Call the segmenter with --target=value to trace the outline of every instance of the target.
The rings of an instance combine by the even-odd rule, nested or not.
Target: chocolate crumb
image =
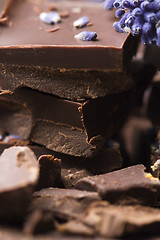
[[[69,16],[69,12],[65,10],[60,12],[59,13],[59,14],[61,18],[65,18]]]
[[[87,26],[93,26],[93,24],[94,23],[90,22],[85,25]]]
[[[8,19],[8,17],[2,17],[4,18],[0,18],[0,23],[6,23]]]
[[[44,30],[47,32],[55,32],[59,30],[61,28],[58,27],[56,27],[54,28]]]

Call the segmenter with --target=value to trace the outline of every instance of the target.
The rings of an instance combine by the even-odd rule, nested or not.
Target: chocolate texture
[[[40,93],[40,92],[26,88],[18,88],[11,96],[10,94],[0,96],[1,101],[0,103],[7,114],[3,114],[1,129],[1,134],[6,131],[10,134],[16,134],[25,139],[29,137],[32,141],[45,146],[50,149],[55,151],[77,156],[90,157],[94,155],[103,147],[105,140],[113,135],[115,131],[119,128],[125,119],[131,106],[129,101],[133,94],[129,91],[117,94],[110,95],[103,98],[92,99],[82,102],[75,102],[62,99],[49,95]],[[23,106],[27,108],[26,113],[28,121],[23,123],[24,114],[21,116],[17,110],[12,114],[13,109],[9,110],[11,105],[20,106],[23,113]],[[31,116],[27,115],[31,110]],[[119,121],[117,125],[117,118],[119,118]],[[6,123],[10,120],[10,124]],[[16,122],[18,117],[18,123]]]
[[[145,172],[145,167],[142,165],[137,165],[119,170],[101,175],[93,176],[82,179],[78,181],[75,185],[76,188],[91,191],[96,191],[100,194],[102,198],[107,200],[113,203],[120,203],[124,204],[133,203],[147,204],[152,206],[158,204],[160,195],[159,196],[160,183],[157,178],[153,178]]]
[[[26,86],[66,98],[79,99],[100,97],[109,94],[115,93],[126,90],[133,84],[126,74],[126,69],[135,50],[136,41],[127,33],[121,35],[114,30],[112,26],[115,19],[111,12],[104,11],[103,5],[98,3],[63,1],[55,1],[57,12],[64,10],[69,12],[68,18],[62,18],[61,23],[56,24],[60,29],[55,32],[49,33],[45,31],[54,28],[40,21],[39,16],[40,13],[48,10],[51,5],[51,1],[39,1],[33,2],[26,0],[25,1],[15,0],[6,13],[11,24],[5,25],[2,30],[0,42],[0,86],[4,89],[8,89],[13,90],[21,85]],[[74,38],[75,34],[79,33],[82,29],[76,29],[72,26],[74,21],[83,15],[87,16],[92,23],[92,26],[86,26],[82,30],[96,31],[99,38],[95,41],[81,41]],[[74,12],[75,7],[79,9],[79,13]],[[97,10],[99,13],[97,16]]]
[[[3,207],[0,208],[0,219],[4,221],[5,220],[10,221],[12,220],[17,221],[21,221],[24,217],[26,213],[27,208],[31,199],[32,194],[38,181],[39,175],[39,166],[36,158],[33,152],[27,147],[22,147],[19,146],[15,147],[6,148],[0,157],[1,168],[0,169],[1,172],[0,176],[0,202]]]

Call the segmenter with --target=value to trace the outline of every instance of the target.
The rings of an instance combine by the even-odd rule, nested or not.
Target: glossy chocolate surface
[[[54,25],[49,25],[44,23],[39,20],[39,14],[47,9],[54,4],[50,1],[43,1],[15,0],[12,3],[6,14],[8,16],[9,20],[8,24],[1,26],[0,43],[0,62],[6,64],[12,64],[33,66],[52,66],[53,68],[92,69],[123,69],[123,62],[125,57],[129,58],[133,49],[133,38],[127,34],[120,34],[113,29],[113,24],[116,20],[113,12],[104,11],[103,3],[95,3],[71,1],[60,1],[54,2],[58,11],[68,10],[69,14],[68,18],[62,18],[61,23]],[[91,31],[96,31],[98,36],[97,41],[83,41],[75,39],[73,36],[84,30]],[[73,29],[73,21],[84,15],[88,17],[90,21],[94,25],[85,27],[82,29]],[[58,26],[60,29],[55,32],[47,32],[46,30],[51,29]],[[75,13],[75,9],[79,9],[80,13]]]

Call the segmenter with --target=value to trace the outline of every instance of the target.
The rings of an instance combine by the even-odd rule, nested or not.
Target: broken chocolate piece
[[[38,162],[40,166],[40,175],[38,184],[37,189],[39,189],[49,187],[57,187],[60,185],[61,169],[61,160],[56,158],[53,157],[55,156],[49,155],[43,155],[39,157]]]
[[[71,218],[75,218],[78,216],[82,215],[84,211],[88,206],[90,203],[96,200],[99,200],[100,198],[97,193],[92,193],[85,191],[81,191],[73,189],[65,189],[51,188],[47,188],[33,194],[33,200],[31,206],[30,212],[32,212],[36,210],[37,209],[41,209],[46,211],[50,211],[53,215],[53,217],[57,219],[57,221],[65,221]]]
[[[2,206],[4,206],[0,208],[0,219],[3,219],[19,221],[24,218],[28,204],[31,199],[31,195],[37,183],[39,175],[39,168],[37,160],[33,152],[27,147],[22,147],[18,146],[16,147],[12,147],[8,149],[4,150],[4,151],[0,157],[0,162],[1,166],[0,170],[1,174],[0,175],[0,201]]]
[[[104,237],[122,237],[126,236],[125,240],[126,239],[130,239],[132,237],[131,239],[139,239],[137,235],[142,236],[147,238],[146,234],[158,235],[160,232],[159,226],[160,222],[160,210],[155,208],[140,206],[141,205],[127,206],[123,206],[111,205],[104,201],[95,201],[89,205],[83,216],[75,220],[71,220],[66,223],[58,224],[57,228],[62,232],[66,233],[75,234],[80,234],[88,236],[94,236],[96,235]]]
[[[57,97],[26,88],[20,88],[15,90],[15,91],[12,95],[8,94],[0,96],[3,104],[8,109],[10,105],[19,104],[26,107],[28,111],[31,111],[31,116],[29,116],[30,121],[27,130],[24,126],[28,134],[31,133],[30,139],[34,142],[43,145],[52,150],[63,153],[76,156],[91,157],[97,153],[103,146],[106,139],[113,135],[118,128],[120,128],[127,115],[130,110],[131,105],[132,93],[128,91],[122,93],[110,95],[103,98],[92,99],[82,102],[75,102],[57,98]],[[8,126],[7,122],[9,114],[6,116],[4,115],[3,123],[5,124],[1,131],[2,133],[8,130]],[[10,125],[10,135],[15,130],[14,126]],[[14,132],[14,134],[21,135],[15,132]],[[14,119],[11,120],[15,123]],[[20,124],[23,124],[22,120]]]
[[[73,168],[69,169],[62,169],[62,178],[61,176],[62,182],[65,188],[74,188],[76,182],[80,179],[88,176],[92,176],[92,174],[88,171],[85,169],[79,170],[76,168]]]
[[[97,191],[103,199],[105,199],[113,203],[133,203],[148,204],[152,206],[158,204],[159,199],[160,195],[159,193],[160,189],[160,181],[156,178],[150,178],[145,171],[145,167],[142,165],[137,165],[119,170],[109,173],[101,175],[93,176],[82,179],[78,181],[75,185],[76,188],[91,191]]]

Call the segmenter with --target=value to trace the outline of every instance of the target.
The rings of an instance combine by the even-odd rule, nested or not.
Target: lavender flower
[[[97,36],[97,33],[95,32],[88,31],[85,31],[81,32],[73,37],[75,37],[75,38],[85,41],[92,41],[96,40]]]
[[[73,26],[76,28],[81,28],[85,26],[86,26],[89,21],[89,19],[85,16],[82,17],[73,22]]]
[[[49,11],[51,12],[42,12],[39,16],[40,20],[45,23],[49,24],[53,24],[57,23],[61,21],[61,17],[60,16],[57,12],[53,11]]]
[[[141,35],[141,39],[143,44],[151,44],[156,43],[159,47],[160,45],[160,0],[113,0],[111,5],[117,8],[116,14],[115,14],[117,18],[120,18],[119,22],[114,23],[114,27],[117,31],[121,32],[125,32],[129,28],[133,36]],[[105,6],[109,6],[111,4],[111,0],[105,0]]]

